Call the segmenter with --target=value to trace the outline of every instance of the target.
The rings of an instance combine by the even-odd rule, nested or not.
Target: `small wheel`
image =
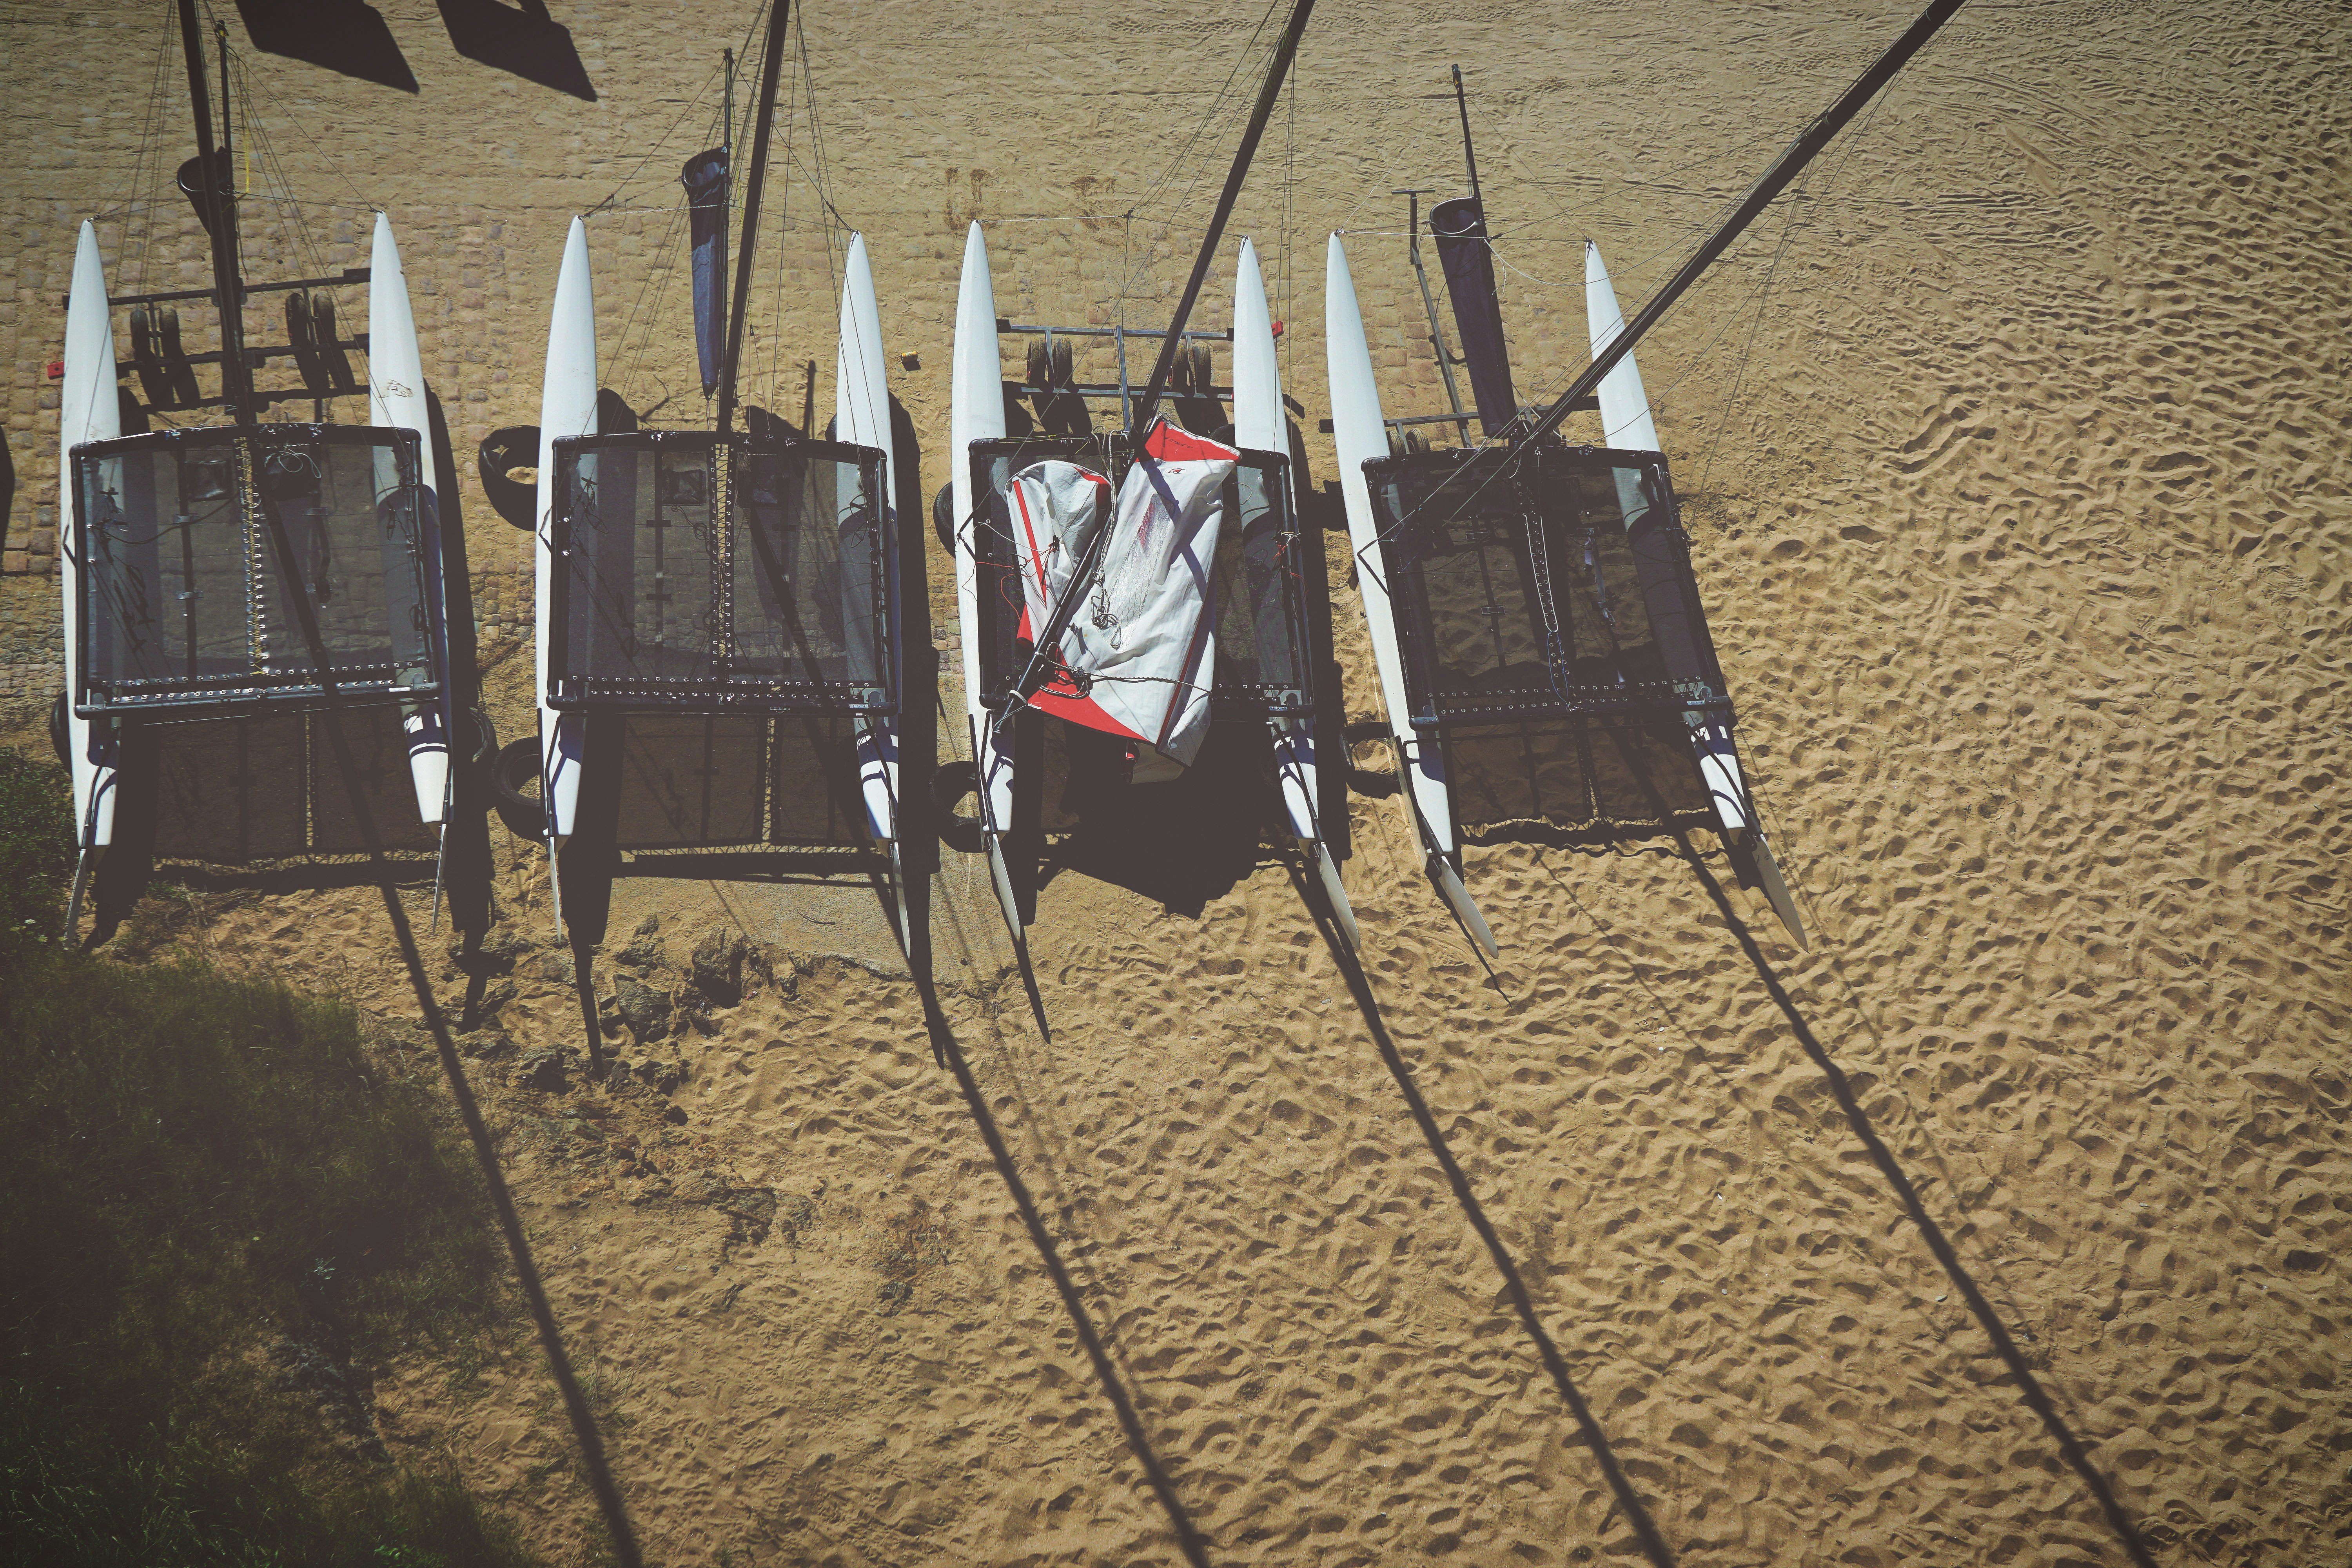
[[[1186,353],[1191,362],[1191,385],[1193,395],[1205,398],[1214,396],[1214,381],[1211,348],[1205,343],[1188,344]]]
[[[467,710],[472,731],[473,743],[471,753],[464,761],[467,768],[487,768],[494,763],[499,749],[494,724],[486,712],[478,706]]]
[[[546,836],[545,806],[537,793],[541,778],[541,741],[535,736],[519,739],[496,752],[493,772],[497,808],[502,821],[516,837],[529,840],[543,840]]]
[[[932,507],[932,518],[935,530],[943,549],[952,555],[954,552],[954,507],[953,488],[951,484],[940,488],[935,496]]]
[[[1074,355],[1072,346],[1067,338],[1055,340],[1051,349],[1049,370],[1050,376],[1049,384],[1057,388],[1066,388],[1074,384]]]
[[[1428,452],[1428,443],[1424,436],[1417,430],[1407,430],[1404,436],[1404,445],[1407,455],[1420,455]]]
[[[1024,364],[1024,372],[1027,386],[1041,389],[1050,384],[1049,373],[1051,367],[1046,343],[1041,339],[1031,341],[1027,347]]]
[[[940,841],[961,853],[979,853],[984,848],[980,820],[959,815],[953,808],[966,795],[978,794],[980,778],[977,763],[967,759],[942,763],[933,773],[929,786]]]
[[[69,710],[67,693],[60,691],[57,696],[49,715],[48,728],[53,748],[59,763],[68,766],[71,764]]]
[[[1192,392],[1192,366],[1190,354],[1181,345],[1171,364],[1169,390],[1171,396],[1189,396]]]

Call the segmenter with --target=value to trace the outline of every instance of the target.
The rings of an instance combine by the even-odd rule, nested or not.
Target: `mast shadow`
[[[2092,1494],[2126,1552],[2141,1568],[2154,1568],[2154,1563],[2135,1522],[2040,1382],[2007,1329],[1936,1220],[1927,1211],[1915,1184],[1877,1132],[1848,1079],[1806,1020],[1721,884],[1698,854],[1685,841],[1684,854],[1804,1053],[1822,1075],[1852,1130],[1990,1342],[2029,1407],[2039,1417],[2065,1460]]]
[[[360,0],[235,0],[254,47],[345,76],[413,94],[419,92],[419,84],[381,13]]]
[[[1648,1510],[1633,1487],[1606,1435],[1573,1378],[1555,1342],[1544,1327],[1516,1262],[1489,1219],[1386,1026],[1366,973],[1337,931],[1300,867],[1293,862],[1290,874],[1311,910],[1377,1048],[1459,1205],[1501,1276],[1515,1312],[1601,1472],[1618,1508],[1625,1515],[1643,1555],[1656,1568],[1671,1568],[1676,1561]]]
[[[1120,1373],[1061,1258],[1059,1249],[987,1103],[987,1100],[940,1007],[926,963],[917,969],[916,983],[936,1058],[947,1065],[1034,1247],[1051,1279],[1150,1487],[1167,1515],[1184,1560],[1194,1568],[1208,1568],[1207,1548],[1191,1519],[1162,1461],[1152,1447]]]
[[[345,706],[330,684],[319,721],[337,772],[345,785],[355,830],[384,873],[380,882],[383,900],[416,999],[489,1193],[491,1203],[552,1376],[559,1388],[590,1485],[604,1521],[615,1561],[625,1568],[643,1568],[644,1560],[615,1480],[600,1429],[579,1384],[498,1156],[492,1136],[471,1089],[446,1020],[434,994],[429,973],[385,862],[367,787],[344,730]],[[481,930],[476,925],[464,931],[464,967],[475,971]],[[469,979],[467,1010],[475,1006],[480,978]],[[304,626],[315,646],[315,626]]]
[[[438,8],[456,51],[466,58],[587,101],[598,100],[568,29],[552,19],[543,0],[522,0],[520,9],[491,0],[438,0]]]

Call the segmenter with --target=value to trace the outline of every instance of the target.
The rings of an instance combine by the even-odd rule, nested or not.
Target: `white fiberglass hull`
[[[1740,765],[1727,720],[1711,716],[1694,720],[1688,733],[1696,761],[1723,837],[1753,859],[1757,874],[1780,919],[1801,948],[1809,946],[1801,920],[1763,835]],[[1633,353],[1628,353],[1603,379],[1597,392],[1606,445],[1633,450],[1664,452]],[[1585,258],[1588,323],[1591,352],[1597,355],[1624,330],[1622,313],[1597,246],[1588,241]],[[1630,530],[1646,504],[1629,479],[1621,479],[1621,510]]]
[[[1017,893],[1012,882],[1003,840],[1013,824],[1014,778],[1012,754],[996,747],[982,691],[982,671],[974,532],[982,499],[973,489],[970,449],[972,442],[1003,438],[1006,433],[997,319],[986,247],[979,223],[969,227],[959,294],[952,370],[950,461],[954,524],[954,553],[967,721],[978,772],[982,835],[1000,904],[1017,943],[1024,931]]]
[[[597,434],[597,360],[593,296],[583,223],[575,217],[570,226],[556,290],[542,388],[537,518],[535,531],[535,672],[541,748],[542,798],[551,853],[557,852],[576,826],[583,749],[583,720],[580,714],[560,714],[549,705],[549,617],[555,565],[551,544],[555,483],[554,442],[560,438]]]
[[[1243,240],[1237,267],[1234,326],[1233,410],[1236,447],[1286,453],[1289,449],[1275,338],[1262,274],[1253,243]],[[1317,735],[1310,719],[1284,717],[1274,720],[1274,753],[1283,805],[1293,837],[1314,867],[1350,948],[1360,945],[1351,907],[1316,815]]]
[[[852,234],[838,323],[835,438],[840,442],[877,448],[885,455],[881,492],[874,510],[842,519],[844,526],[872,526],[875,515],[887,513],[892,521],[884,538],[896,541],[895,465],[887,368],[869,259],[862,234]],[[904,895],[905,859],[899,844],[898,810],[901,784],[898,720],[877,718],[860,724],[857,744],[859,786],[869,834],[888,847],[901,877],[902,892],[898,901],[902,936],[911,953],[910,902]],[[863,626],[856,606],[872,602],[870,583],[845,580],[844,590],[851,601],[845,626]],[[864,563],[878,559],[870,547],[856,547],[845,537],[842,560]],[[888,627],[890,647],[898,648],[904,630],[903,605],[897,623]],[[895,547],[880,559],[880,569],[896,574]],[[877,654],[870,642],[862,650],[863,661],[870,667]]]
[[[85,221],[79,234],[68,303],[60,412],[58,541],[68,701],[66,727],[73,785],[78,861],[76,904],[89,865],[112,843],[119,742],[111,721],[89,721],[74,711],[82,585],[80,565],[73,551],[74,473],[71,452],[80,444],[118,438],[121,426],[110,310],[98,242],[92,225]]]
[[[1433,738],[1424,740],[1413,729],[1394,613],[1385,578],[1363,463],[1390,455],[1369,344],[1341,239],[1333,233],[1327,250],[1326,339],[1335,447],[1357,578],[1373,645],[1380,685],[1411,803],[1424,843],[1430,873],[1473,937],[1491,954],[1498,951],[1491,932],[1462,881],[1443,750]]]
[[[428,827],[446,825],[449,800],[450,747],[455,721],[447,691],[449,675],[445,594],[438,521],[439,476],[433,445],[423,365],[402,260],[386,215],[377,214],[371,254],[368,362],[371,424],[380,428],[403,428],[415,433],[419,447],[420,533],[425,552],[428,615],[444,678],[445,694],[432,705],[403,704],[403,723],[419,817]]]

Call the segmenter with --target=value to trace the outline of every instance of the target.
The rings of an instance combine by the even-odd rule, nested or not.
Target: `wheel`
[[[1205,343],[1188,344],[1184,353],[1191,363],[1191,387],[1193,396],[1206,398],[1214,397],[1214,381],[1211,348]]]
[[[935,496],[932,507],[932,518],[935,530],[943,549],[952,557],[954,551],[954,531],[955,526],[953,488],[951,484],[940,488]]]
[[[537,518],[538,477],[536,466],[539,458],[541,433],[537,426],[509,426],[494,430],[478,445],[478,475],[486,496],[495,511],[513,527],[527,532],[536,528]],[[530,474],[528,480],[513,477],[520,473]]]
[[[60,691],[57,696],[49,714],[48,728],[53,748],[59,763],[68,766],[71,765],[69,712],[67,692]]]
[[[1045,342],[1041,339],[1031,341],[1027,346],[1024,365],[1025,381],[1030,388],[1042,390],[1050,384],[1050,359]]]
[[[541,742],[536,736],[519,739],[496,752],[493,772],[496,806],[502,821],[516,837],[536,842],[546,837],[546,819],[543,805],[537,793],[541,781]]]
[[[1049,364],[1050,384],[1057,388],[1066,388],[1074,384],[1074,357],[1072,346],[1067,339],[1057,339],[1053,342]]]
[[[932,774],[929,786],[940,841],[961,853],[979,853],[984,848],[980,820],[959,815],[953,808],[967,795],[977,795],[981,783],[976,763],[965,759],[942,763]]]
[[[470,769],[488,768],[495,763],[499,748],[494,725],[486,712],[478,706],[467,710],[467,718],[470,721],[473,743],[470,754],[465,758],[463,765]]]

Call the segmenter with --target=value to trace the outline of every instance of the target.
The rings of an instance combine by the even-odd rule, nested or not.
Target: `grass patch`
[[[193,960],[142,968],[70,952],[54,938],[72,846],[57,771],[0,751],[0,1319],[9,1329],[0,1373],[0,1563],[402,1565],[416,1568],[529,1563],[507,1526],[483,1513],[451,1473],[400,1473],[379,1457],[365,1389],[392,1352],[427,1339],[456,1352],[493,1325],[505,1274],[479,1174],[446,1114],[422,1088],[383,1079],[362,1050],[362,1020],[350,1009],[276,985],[224,977]]]

